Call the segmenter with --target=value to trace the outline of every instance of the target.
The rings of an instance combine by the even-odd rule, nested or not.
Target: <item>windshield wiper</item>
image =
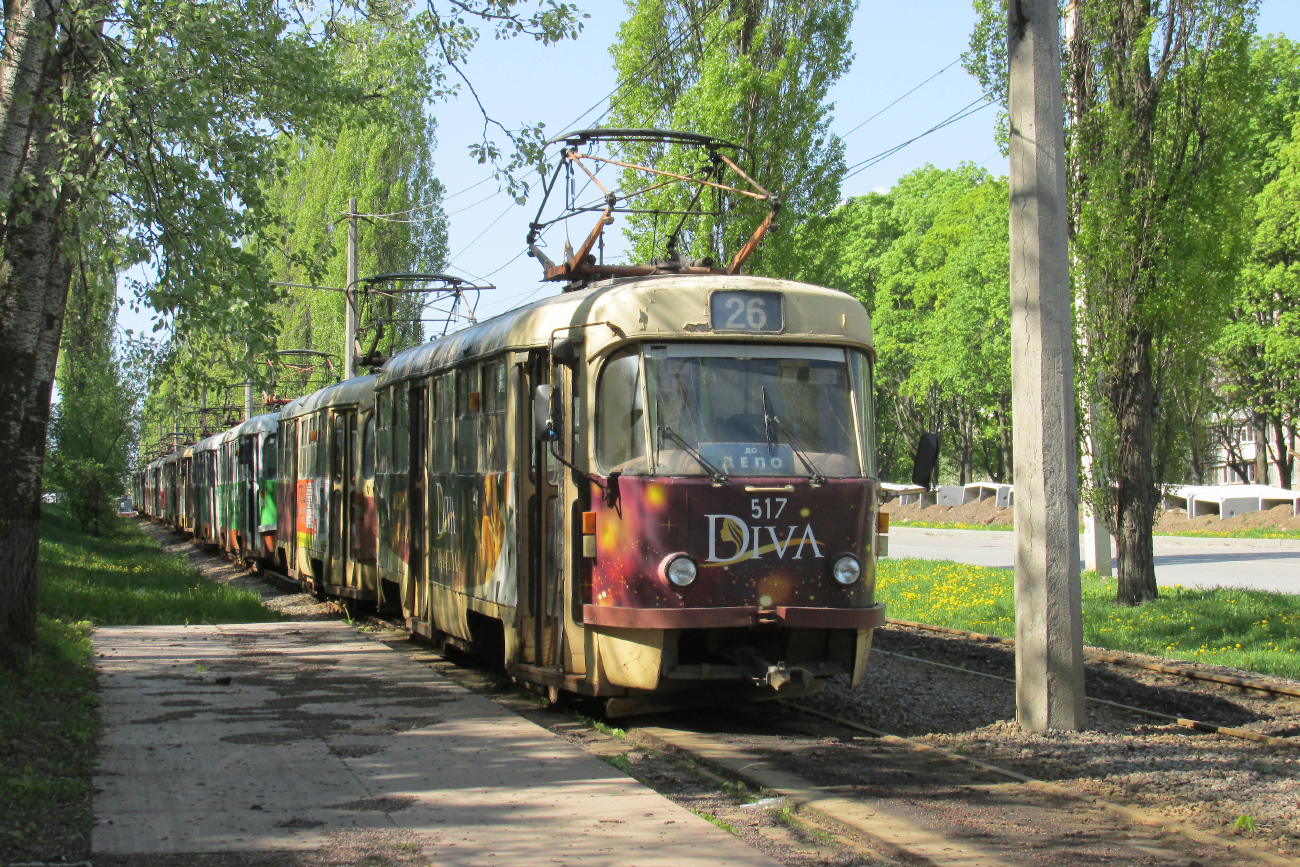
[[[808,470],[811,484],[815,486],[825,483],[826,479],[808,456],[800,443],[791,431],[784,427],[777,416],[770,411],[766,389],[764,385],[761,390],[765,432],[769,449],[775,445],[778,433],[783,431],[793,450]]]
[[[666,437],[673,440],[705,470],[709,475],[713,484],[719,485],[727,481],[727,477],[717,467],[702,456],[699,452],[671,428],[665,424],[660,423],[657,428],[658,437],[656,443],[656,467],[658,467],[658,452],[662,445],[662,440]]]

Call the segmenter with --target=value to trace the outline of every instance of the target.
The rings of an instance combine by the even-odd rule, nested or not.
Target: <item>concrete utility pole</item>
[[[343,358],[345,380],[357,376],[355,347],[358,323],[357,318],[356,286],[358,279],[358,201],[354,196],[349,203],[346,273],[346,287],[345,342]]]
[[[244,388],[244,414],[245,420],[251,419],[254,414],[254,402],[253,385],[250,379],[245,381]]]
[[[1008,35],[1010,137],[1010,259],[1015,506],[1015,572],[1017,720],[1025,730],[1080,729],[1085,725],[1072,345],[1058,8],[1056,0],[1010,0]]]

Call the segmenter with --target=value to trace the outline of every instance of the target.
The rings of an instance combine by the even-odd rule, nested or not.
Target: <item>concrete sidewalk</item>
[[[338,622],[101,628],[94,638],[103,700],[93,852],[125,855],[327,849],[358,835],[408,852],[418,847],[433,865],[770,865],[775,863],[726,833],[635,782],[589,754]]]

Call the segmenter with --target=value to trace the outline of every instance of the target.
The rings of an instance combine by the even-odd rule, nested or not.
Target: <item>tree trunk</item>
[[[1154,406],[1151,361],[1151,334],[1135,330],[1127,342],[1123,366],[1118,369],[1113,391],[1114,411],[1117,427],[1117,521],[1118,601],[1123,604],[1134,605],[1156,598],[1158,594],[1154,571],[1152,529],[1157,498],[1152,473],[1151,453]]]
[[[0,368],[0,455],[0,527],[0,668],[25,669],[36,638],[36,579],[43,468],[51,397],[72,265],[62,245],[61,222],[75,203],[73,188],[55,186],[52,174],[63,165],[64,151],[55,127],[64,82],[66,53],[51,41],[40,89],[16,97],[17,104],[29,99],[44,108],[30,113],[27,150],[22,166],[24,175],[33,179],[33,189],[9,192],[0,249],[0,340],[5,362]],[[64,130],[75,145],[85,146],[89,140],[88,118]],[[13,130],[0,128],[0,139],[8,141]]]
[[[1254,464],[1255,468],[1255,483],[1263,485],[1268,484],[1269,475],[1268,448],[1268,434],[1266,418],[1262,413],[1252,411],[1251,424],[1254,438],[1255,450]]]
[[[62,8],[61,0],[20,0],[12,4],[6,3],[3,58],[0,62],[0,196],[6,204],[0,209],[6,222],[13,217],[12,209],[13,183],[23,169],[28,156],[29,143],[33,141],[31,125],[36,95],[42,92],[46,62],[50,60],[49,43],[53,24]]]
[[[1275,460],[1278,478],[1278,486],[1287,489],[1292,488],[1291,465],[1291,457],[1289,453],[1285,432],[1281,421],[1275,418],[1272,423],[1273,431],[1272,431],[1276,447],[1275,452]]]

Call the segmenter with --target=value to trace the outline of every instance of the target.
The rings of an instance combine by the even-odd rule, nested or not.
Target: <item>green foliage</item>
[[[1251,109],[1252,165],[1258,190],[1253,201],[1249,259],[1238,276],[1236,297],[1215,350],[1224,375],[1221,387],[1228,407],[1250,419],[1260,439],[1270,440],[1278,472],[1276,482],[1288,488],[1292,483],[1287,431],[1293,435],[1300,413],[1300,290],[1300,45],[1279,37],[1264,41],[1252,54],[1252,66],[1262,97]]]
[[[87,621],[103,625],[134,625],[274,621],[279,616],[263,606],[256,591],[207,581],[184,557],[165,553],[134,524],[114,518],[111,531],[96,539],[79,532],[61,509],[47,508],[43,513],[39,573],[38,603],[41,614],[67,622]]]
[[[846,71],[852,58],[848,32],[855,4],[852,0],[804,3],[793,0],[758,0],[722,5],[708,0],[629,0],[629,16],[611,50],[621,86],[609,124],[614,127],[646,127],[684,130],[711,135],[745,147],[740,165],[765,188],[780,195],[782,231],[771,233],[747,264],[752,271],[773,276],[792,276],[800,260],[794,229],[805,220],[834,209],[844,167],[842,142],[828,131],[833,106],[825,101],[830,86]],[[728,261],[765,215],[766,204],[730,194],[709,192],[700,199],[719,215],[686,221],[677,248],[684,258]],[[624,230],[636,263],[664,258],[666,240],[679,218],[630,214]],[[664,170],[688,173],[701,169],[684,149],[628,145],[623,156]],[[696,190],[670,187],[638,198],[639,207],[682,210]],[[645,176],[629,174],[623,179],[626,190],[642,187]]]
[[[1300,677],[1300,596],[1234,588],[1166,588],[1161,597],[1137,608],[1115,604],[1116,580],[1085,572],[1082,585],[1084,642],[1091,646],[1232,667],[1289,678]],[[877,562],[877,599],[886,603],[891,617],[1003,636],[1014,635],[1014,576],[1012,570],[937,561],[886,558]]]
[[[93,820],[92,807],[97,721],[94,708],[99,704],[93,666],[89,622],[64,622],[41,615],[37,624],[38,640],[26,674],[0,670],[0,744],[4,744],[5,761],[0,762],[0,862],[11,863],[54,860],[88,853]]]
[[[972,480],[977,464],[989,478],[1000,480],[1010,475],[1010,365],[1007,183],[968,163],[953,171],[926,166],[903,177],[888,194],[873,193],[849,201],[829,216],[811,221],[797,232],[801,246],[812,252],[798,278],[846,290],[860,299],[872,313],[873,337],[880,360],[876,369],[877,440],[882,478],[902,479],[910,470],[910,457],[922,430],[942,432],[945,453],[961,482]]]
[[[352,197],[357,197],[359,213],[382,215],[360,220],[358,235],[358,274],[362,277],[377,273],[442,271],[447,257],[447,226],[441,203],[444,187],[433,175],[434,121],[428,114],[423,95],[398,93],[370,105],[349,110],[336,135],[287,138],[281,143],[290,169],[270,192],[284,221],[257,241],[277,281],[337,287],[346,286],[347,223],[341,221]],[[345,298],[338,291],[294,289],[280,310],[282,346],[326,351],[338,358],[344,350]],[[423,341],[422,307],[415,295],[368,304],[361,312],[362,338],[371,338],[376,315],[385,318],[385,340],[377,348],[386,354]],[[425,48],[401,31],[389,32],[358,26],[351,41],[366,48],[358,56],[385,55],[393,64],[417,66]],[[292,398],[320,387],[322,376],[280,377],[277,392]]]
[[[45,489],[58,493],[61,502],[83,530],[98,535],[114,514],[114,499],[125,490],[137,440],[140,391],[137,373],[114,347],[117,304],[115,300],[116,271],[109,266],[103,270],[80,270],[74,281],[66,317],[57,380],[61,401],[53,408],[48,433],[49,445],[44,477]],[[109,257],[91,255],[91,264],[105,266]]]
[[[621,772],[632,777],[632,763],[624,754],[614,754],[612,755],[603,755],[599,757],[612,767]]]

